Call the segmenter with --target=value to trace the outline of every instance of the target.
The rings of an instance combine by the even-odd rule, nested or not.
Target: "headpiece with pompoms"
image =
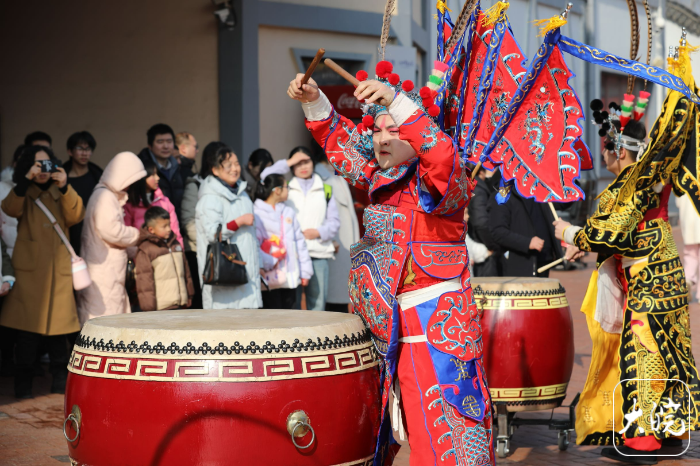
[[[386,107],[378,104],[362,104],[363,117],[361,122],[356,127],[360,139],[357,143],[356,150],[367,159],[373,159],[374,155],[372,143],[371,139],[377,117],[383,114],[388,114]],[[397,94],[402,93],[420,107],[423,111],[428,112],[420,95],[415,90],[415,86],[413,82],[409,80],[401,81],[400,76],[394,72],[392,63],[388,61],[383,60],[378,62],[375,68],[376,80],[381,82],[391,87]],[[366,70],[361,70],[356,73],[355,78],[359,81],[364,81],[370,78]]]
[[[595,99],[590,103],[590,107],[593,112],[593,117],[595,124],[599,126],[598,135],[602,138],[608,139],[605,144],[605,149],[609,151],[615,151],[618,159],[620,147],[635,152],[643,151],[646,146],[645,142],[622,134],[625,126],[632,120],[639,120],[643,118],[650,93],[642,91],[640,97],[637,107],[634,107],[634,95],[625,94],[623,104],[620,106],[613,102],[609,103],[609,111],[605,111],[603,102],[599,99]],[[620,125],[620,130],[614,125],[613,121],[619,121]]]

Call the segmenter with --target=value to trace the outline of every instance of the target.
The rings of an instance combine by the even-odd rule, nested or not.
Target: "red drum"
[[[483,361],[493,402],[506,402],[508,411],[513,412],[549,409],[560,406],[566,395],[567,386],[573,369],[574,352],[572,319],[565,291],[558,280],[549,278],[492,277],[471,279],[475,300],[484,313],[481,322],[484,345]]]
[[[378,362],[369,335],[358,316],[324,312],[265,310],[178,310],[101,317],[86,322],[70,358],[66,396],[64,429],[72,464],[97,466],[116,465],[353,465],[372,465],[381,410],[380,406]]]

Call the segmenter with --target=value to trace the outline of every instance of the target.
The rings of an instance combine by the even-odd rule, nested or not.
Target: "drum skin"
[[[484,363],[489,387],[493,402],[506,402],[510,412],[548,409],[560,406],[565,397],[574,362],[573,325],[570,311],[564,290],[556,279],[499,277],[472,279],[476,303],[483,312],[481,321],[484,344]]]
[[[66,418],[76,406],[80,409],[80,433],[76,441],[68,443],[72,464],[93,466],[142,465],[367,465],[372,463],[380,414],[379,379],[376,357],[368,337],[344,339],[344,343],[328,341],[303,348],[267,351],[246,345],[249,350],[230,353],[212,350],[198,352],[177,350],[160,355],[155,352],[115,352],[112,345],[104,345],[81,334],[71,356],[65,402]],[[287,417],[300,409],[307,414],[315,436],[308,449],[295,447],[287,430]],[[312,441],[310,432],[295,441],[303,447]],[[66,431],[69,437],[76,436],[75,425],[68,421]]]

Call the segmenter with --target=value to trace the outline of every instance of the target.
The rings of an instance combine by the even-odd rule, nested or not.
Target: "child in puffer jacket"
[[[148,209],[144,216],[144,225],[141,231],[141,237],[135,259],[135,271],[136,285],[140,307],[142,311],[148,311],[174,309],[189,307],[194,293],[194,287],[182,246],[177,240],[171,229],[171,220],[170,215],[164,208],[155,206]]]
[[[275,267],[263,274],[270,289],[262,291],[263,309],[299,309],[301,292],[299,285],[306,286],[313,275],[313,267],[301,229],[293,209],[285,204],[288,194],[288,188],[284,175],[272,174],[260,179],[258,186],[254,206],[256,235],[263,251],[277,259]]]

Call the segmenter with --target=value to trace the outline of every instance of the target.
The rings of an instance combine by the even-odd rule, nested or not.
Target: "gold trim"
[[[565,294],[553,295],[549,297],[525,298],[517,297],[513,298],[505,297],[491,297],[487,296],[484,301],[483,295],[475,294],[474,297],[479,307],[485,310],[494,310],[507,309],[511,310],[528,309],[546,309],[568,307],[569,303]]]
[[[124,380],[135,380],[167,382],[249,382],[283,380],[329,376],[358,372],[377,366],[379,362],[370,348],[360,350],[336,350],[336,353],[306,357],[298,355],[284,359],[275,359],[264,361],[251,357],[247,360],[236,360],[213,358],[201,358],[197,360],[161,360],[159,356],[145,359],[142,355],[134,355],[130,359],[124,358],[117,359],[104,354],[83,355],[79,349],[72,352],[67,369],[74,374],[89,377]],[[134,361],[136,365],[134,373],[130,373]],[[234,377],[241,374],[251,376]],[[264,375],[252,375],[256,373]]]
[[[489,388],[491,395],[493,401],[535,401],[539,399],[547,400],[556,397],[566,395],[568,383],[564,383],[548,386],[517,388]]]

